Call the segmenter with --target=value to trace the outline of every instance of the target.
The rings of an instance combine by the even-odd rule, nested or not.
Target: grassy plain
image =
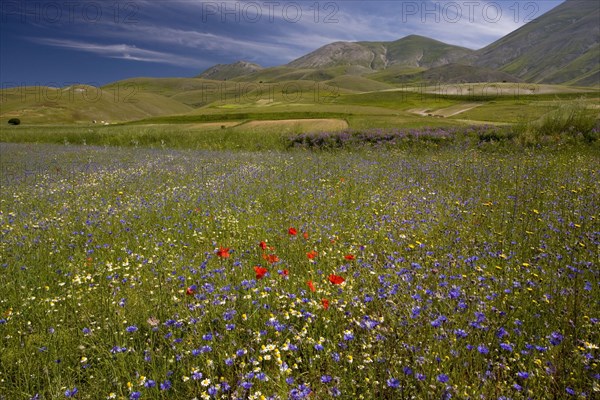
[[[301,102],[217,101],[177,115],[158,115],[106,125],[41,121],[9,127],[3,119],[0,131],[0,350],[0,399],[176,399],[180,398],[261,399],[341,398],[348,399],[539,399],[594,398],[600,391],[600,233],[600,181],[596,92],[482,96],[396,90],[367,93],[343,93],[316,101],[306,94]],[[309,151],[338,147],[346,150]]]

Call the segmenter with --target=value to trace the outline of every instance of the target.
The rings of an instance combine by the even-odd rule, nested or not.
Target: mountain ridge
[[[281,81],[287,78],[299,79],[328,80],[345,74],[364,76],[380,72],[378,81],[390,83],[401,81],[406,77],[398,78],[405,73],[402,69],[418,69],[425,70],[460,64],[470,67],[466,70],[479,80],[500,78],[504,81],[592,86],[600,85],[600,8],[597,2],[586,0],[567,0],[556,7],[482,49],[476,50],[449,44],[423,36],[412,34],[394,41],[359,41],[355,42],[339,41],[327,44],[284,65],[267,68],[248,63],[219,64],[203,72],[197,77],[220,80],[235,79],[240,80]],[[468,80],[468,75],[453,66],[442,70],[440,74],[420,74],[426,80],[437,76],[451,83]],[[459,75],[452,77],[451,71]]]
[[[197,76],[197,78],[213,80],[225,80],[250,74],[265,69],[258,64],[241,60],[230,64],[218,64],[209,68]]]
[[[358,65],[374,71],[380,70],[396,64],[405,65],[409,67],[431,67],[444,65],[456,61],[472,54],[474,51],[466,48],[448,44],[437,40],[418,35],[409,35],[395,41],[387,42],[371,42],[367,41],[353,42],[338,41],[321,47],[316,50],[290,62],[286,66],[297,68],[326,68],[340,66]]]

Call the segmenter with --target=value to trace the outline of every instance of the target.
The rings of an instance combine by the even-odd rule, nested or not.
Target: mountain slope
[[[475,65],[500,70],[530,82],[543,83],[560,83],[576,80],[578,76],[591,75],[598,70],[600,38],[600,3],[593,0],[568,0],[562,4],[519,29],[475,53]]]
[[[198,78],[214,80],[227,80],[243,76],[254,73],[263,69],[263,67],[257,64],[244,61],[240,61],[230,64],[218,64],[208,69],[196,77]]]
[[[287,66],[295,68],[325,68],[350,65],[363,67],[368,71],[381,70],[393,65],[404,65],[408,67],[432,67],[439,66],[454,62],[471,55],[475,51],[465,48],[451,45],[428,38],[416,35],[411,35],[393,42],[337,42],[329,44],[291,62]]]

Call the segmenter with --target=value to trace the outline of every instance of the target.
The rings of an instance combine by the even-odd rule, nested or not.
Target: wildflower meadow
[[[0,210],[0,400],[37,399],[561,399],[600,399],[600,156],[590,148],[516,149],[365,149],[358,151],[213,151],[2,143]]]

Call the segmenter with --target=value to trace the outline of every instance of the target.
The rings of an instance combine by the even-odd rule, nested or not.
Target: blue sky
[[[126,78],[142,76],[163,77],[192,77],[215,64],[246,60],[266,66],[281,65],[333,41],[393,41],[411,34],[423,35],[448,43],[475,49],[482,48],[562,3],[564,0],[521,1],[461,0],[383,1],[349,1],[223,0],[211,1],[189,0],[158,1],[154,0],[54,0],[2,0],[0,7],[0,80],[3,87],[23,85],[67,86],[74,83],[101,85]]]

